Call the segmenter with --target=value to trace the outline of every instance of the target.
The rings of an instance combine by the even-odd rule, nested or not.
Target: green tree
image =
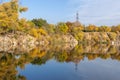
[[[36,27],[40,28],[44,26],[48,26],[48,25],[47,21],[41,18],[37,19],[30,20],[35,24]]]

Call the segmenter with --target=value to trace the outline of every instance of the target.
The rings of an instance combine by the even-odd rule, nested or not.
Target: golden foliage
[[[24,7],[20,7],[19,11],[21,12],[25,12],[29,9],[25,7]]]
[[[37,29],[33,28],[30,30],[30,34],[37,38],[38,38],[39,34],[38,36]]]
[[[42,35],[47,35],[47,33],[44,29],[40,28],[39,30],[38,28],[38,33],[40,33]]]

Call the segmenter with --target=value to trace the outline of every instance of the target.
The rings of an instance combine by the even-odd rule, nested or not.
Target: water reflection
[[[104,59],[111,59],[115,60],[120,61],[120,55],[119,46],[115,46],[107,44],[100,44],[90,45],[82,44],[78,45],[73,48],[71,45],[71,47],[66,44],[67,45],[63,44],[65,45],[50,45],[46,47],[42,46],[40,48],[40,46],[33,49],[27,53],[28,52],[13,50],[15,51],[11,53],[5,52],[1,52],[0,55],[0,80],[27,80],[26,77],[26,76],[21,75],[17,69],[15,68],[19,67],[24,70],[25,66],[25,65],[30,64],[34,65],[38,65],[40,66],[46,64],[47,61],[54,59],[55,61],[63,63],[64,62],[68,63],[71,62],[75,63],[75,68],[77,71],[77,64],[81,62],[79,61],[84,61],[85,57],[86,58],[89,60],[94,60],[98,58]]]

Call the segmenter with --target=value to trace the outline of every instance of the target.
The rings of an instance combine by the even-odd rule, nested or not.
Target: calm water
[[[64,45],[58,46],[53,46],[53,45],[46,47],[39,47],[31,50],[30,52],[26,53],[20,52],[19,54],[18,52],[10,53],[1,52],[0,57],[0,80],[120,80],[120,56],[119,47],[108,45],[102,45],[99,44],[95,45],[77,45],[76,47],[72,48],[69,47]]]

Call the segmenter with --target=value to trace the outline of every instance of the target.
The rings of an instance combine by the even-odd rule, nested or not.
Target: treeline
[[[18,0],[11,0],[8,2],[4,2],[0,4],[0,34],[4,34],[8,32],[12,32],[15,33],[17,31],[21,31],[29,34],[37,38],[38,38],[42,35],[45,36],[49,35],[51,36],[55,35],[56,36],[60,36],[61,34],[65,35],[63,34],[70,34],[74,36],[77,40],[82,40],[84,35],[84,32],[113,32],[113,34],[115,33],[115,34],[120,32],[120,25],[114,26],[98,26],[91,24],[87,26],[83,25],[78,22],[60,22],[56,24],[50,24],[45,20],[41,18],[29,20],[27,20],[24,18],[19,18],[19,14],[28,10],[28,8],[20,6],[18,3]],[[113,36],[115,35],[113,35],[111,35]]]

